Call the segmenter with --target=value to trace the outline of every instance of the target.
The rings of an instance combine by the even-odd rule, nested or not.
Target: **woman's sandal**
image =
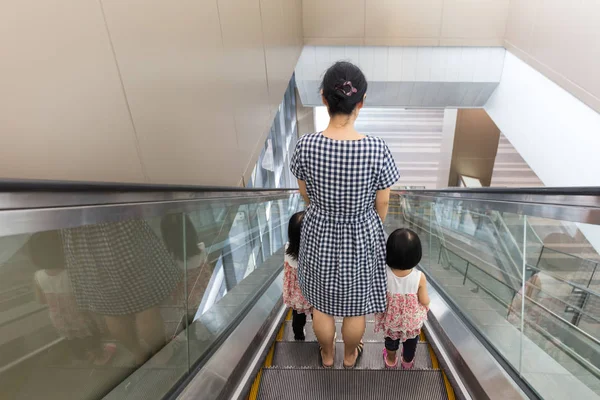
[[[362,341],[358,344],[357,349],[357,351],[358,353],[354,363],[353,364],[349,366],[345,364],[343,365],[345,369],[353,369],[359,361],[362,355],[364,348],[364,344]]]
[[[330,365],[326,365],[323,360],[322,352],[322,348],[323,347],[319,346],[319,350],[320,362],[323,368],[328,369],[332,369],[335,363],[335,347],[337,336],[337,332],[334,336],[333,344],[334,358],[333,356],[334,362]]]

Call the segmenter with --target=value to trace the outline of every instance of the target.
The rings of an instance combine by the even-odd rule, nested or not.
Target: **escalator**
[[[393,191],[389,215],[384,225],[387,234],[403,226],[417,231],[423,244],[423,258],[419,267],[427,276],[432,304],[417,351],[414,370],[385,369],[382,356],[383,338],[373,332],[373,316],[367,316],[364,353],[353,371],[342,368],[341,320],[337,319],[336,363],[334,369],[322,369],[310,318],[306,327],[306,341],[293,341],[288,311],[282,303],[282,265],[288,218],[304,206],[295,190],[248,190],[183,187],[39,184],[7,184],[0,203],[0,289],[0,398],[5,399],[284,399],[522,399],[600,398],[600,295],[593,263],[571,262],[572,256],[549,257],[551,250],[542,251],[530,221],[557,225],[559,221],[600,226],[600,192],[596,189]],[[71,234],[75,231],[85,236],[108,225],[122,236],[117,248],[125,249],[121,268],[136,270],[128,279],[156,276],[152,258],[143,264],[134,261],[154,251],[162,261],[160,280],[148,282],[166,294],[147,303],[143,311],[120,312],[123,305],[113,298],[115,317],[86,311],[86,321],[98,329],[84,341],[74,340],[56,320],[59,309],[35,287],[39,269],[50,269],[49,276],[68,276],[72,290],[101,290],[108,282],[90,286],[76,273],[83,260],[94,268],[110,268],[103,265],[106,243],[88,242],[78,254]],[[58,233],[61,248],[32,246],[31,237],[37,233]],[[127,300],[138,293],[136,284],[114,281]],[[111,348],[115,353],[105,362],[88,351]],[[503,216],[505,224],[495,224],[496,215]]]
[[[397,370],[385,369],[382,356],[384,345],[383,338],[373,333],[374,316],[367,316],[367,325],[364,338],[364,352],[354,370],[343,369],[343,344],[339,338],[336,344],[336,357],[334,369],[323,370],[318,357],[319,346],[314,335],[310,320],[306,326],[307,336],[305,342],[294,341],[291,323],[291,313],[288,313],[287,319],[281,327],[261,371],[254,382],[248,400],[263,399],[371,399],[408,398],[417,400],[424,399],[455,399],[454,391],[447,378],[440,368],[439,363],[424,334],[422,334],[415,357],[415,365],[413,370]],[[341,319],[336,320],[337,331],[341,333]]]

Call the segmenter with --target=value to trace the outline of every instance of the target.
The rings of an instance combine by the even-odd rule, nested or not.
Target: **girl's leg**
[[[292,326],[294,334],[294,339],[299,341],[305,340],[305,333],[304,328],[306,324],[306,314],[302,313],[299,313],[295,310],[293,310],[292,319]]]
[[[314,331],[321,348],[321,355],[324,366],[333,366],[334,362],[334,339],[336,330],[334,317],[330,315],[321,312],[315,309],[313,312],[313,325]]]
[[[388,337],[385,338],[386,359],[385,361],[387,365],[391,367],[396,365],[398,360],[397,357],[397,351],[400,345],[400,340],[398,339],[394,340]]]
[[[414,365],[414,359],[419,339],[419,336],[415,337],[416,338],[406,340],[403,344],[402,361],[402,367],[405,369],[411,369]]]
[[[355,317],[346,317],[343,319],[342,330],[342,335],[344,343],[344,365],[348,367],[353,366],[356,362],[357,358],[359,354],[358,347],[363,337],[366,325],[366,316],[357,316]]]

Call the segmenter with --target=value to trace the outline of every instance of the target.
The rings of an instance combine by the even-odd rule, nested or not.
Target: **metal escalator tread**
[[[293,367],[316,368],[320,367],[319,350],[319,346],[317,342],[282,342],[275,343],[272,367]],[[384,364],[382,352],[384,346],[382,342],[365,342],[363,355],[357,364],[356,369],[384,369]],[[427,343],[421,342],[418,346],[415,358],[415,369],[432,369],[432,364]],[[343,368],[343,354],[344,352],[343,343],[336,343],[335,364],[335,368]]]
[[[359,399],[378,400],[401,398],[416,400],[433,400],[448,399],[441,370],[379,370],[309,369],[284,369],[264,368],[258,398],[262,400],[318,400],[322,399],[351,400]]]

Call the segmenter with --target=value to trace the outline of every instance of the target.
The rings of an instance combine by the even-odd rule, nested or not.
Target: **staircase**
[[[323,369],[320,363],[319,348],[312,327],[312,321],[306,321],[306,341],[295,341],[292,329],[290,312],[282,326],[262,368],[253,385],[248,399],[275,400],[284,399],[288,400],[349,399],[368,399],[372,400],[398,398],[408,398],[416,400],[454,399],[454,393],[423,334],[416,353],[414,370],[385,369],[382,353],[384,347],[383,336],[373,333],[374,320],[372,316],[367,316],[367,325],[364,337],[364,353],[353,370],[343,369],[343,343],[341,339],[341,319],[336,319],[337,338],[334,369]]]

